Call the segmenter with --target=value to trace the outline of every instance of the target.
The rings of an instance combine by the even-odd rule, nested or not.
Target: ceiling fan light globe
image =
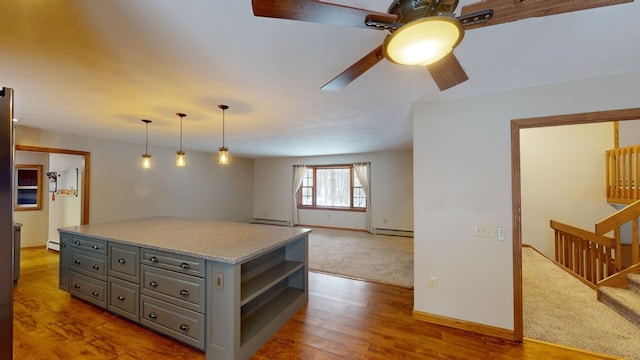
[[[383,46],[384,57],[395,63],[406,65],[428,65],[436,62],[451,52],[461,41],[464,35],[464,30],[460,22],[453,17],[445,16],[432,16],[413,21],[403,26],[385,39]]]

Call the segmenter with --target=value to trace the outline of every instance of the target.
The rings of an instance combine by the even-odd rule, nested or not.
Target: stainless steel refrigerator
[[[0,95],[0,359],[12,359],[13,341],[13,309],[12,305],[13,291],[13,276],[12,272],[13,266],[13,231],[13,159],[14,155],[13,134],[13,88],[0,88]]]

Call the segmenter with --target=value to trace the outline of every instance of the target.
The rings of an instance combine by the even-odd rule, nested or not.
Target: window
[[[23,210],[40,210],[42,207],[42,182],[41,178],[42,174],[42,165],[15,165],[15,171],[16,177],[15,182],[16,188],[14,209],[18,211]]]
[[[355,173],[352,165],[327,165],[325,166],[308,166],[302,181],[302,185],[298,191],[298,208],[305,208],[330,209],[346,210],[365,211],[367,206],[365,193],[360,182]]]

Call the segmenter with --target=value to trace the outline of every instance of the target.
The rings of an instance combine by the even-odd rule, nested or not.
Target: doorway
[[[511,121],[512,195],[512,210],[513,240],[514,288],[514,340],[523,341],[523,310],[522,275],[522,231],[521,208],[522,204],[520,144],[520,129],[568,125],[634,120],[640,119],[640,108],[574,114],[522,119],[515,119]]]
[[[89,198],[90,190],[90,152],[74,150],[52,148],[33,146],[29,146],[16,144],[15,149],[17,151],[23,151],[53,154],[58,154],[77,155],[82,157],[84,165],[81,176],[82,181],[82,185],[80,189],[81,194],[79,194],[81,198],[80,219],[80,224],[84,225],[89,223],[90,196]]]

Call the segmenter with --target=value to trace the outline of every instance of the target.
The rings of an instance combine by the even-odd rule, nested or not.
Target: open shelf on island
[[[243,306],[262,294],[284,279],[285,279],[297,271],[304,267],[304,263],[291,261],[285,261],[265,271],[257,276],[242,282],[241,287],[241,301],[240,305]]]
[[[242,316],[241,321],[241,338],[240,342],[241,346],[252,339],[257,333],[266,327],[271,321],[282,313],[292,304],[298,299],[305,294],[305,290],[290,287],[286,287],[267,301],[263,303],[257,308],[247,314]]]

